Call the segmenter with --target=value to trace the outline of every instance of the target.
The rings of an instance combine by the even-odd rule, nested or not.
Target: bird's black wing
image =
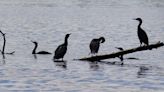
[[[65,54],[67,50],[67,46],[66,46],[63,44],[59,46],[58,47],[55,51],[55,55],[54,58],[59,59],[59,58],[63,58],[63,57]]]
[[[90,44],[90,47],[91,53],[97,53],[99,49],[99,43],[100,45],[99,40],[95,39],[93,39]]]
[[[147,46],[149,44],[148,37],[146,33],[143,29],[141,29],[140,33],[142,37],[141,38],[142,42],[144,42]]]

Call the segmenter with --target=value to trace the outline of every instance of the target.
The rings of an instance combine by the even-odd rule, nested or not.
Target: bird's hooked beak
[[[135,18],[133,18],[133,20],[138,20]]]
[[[68,38],[71,34],[70,32],[68,35]]]
[[[65,38],[67,39],[71,34],[71,33],[67,34],[66,34]]]

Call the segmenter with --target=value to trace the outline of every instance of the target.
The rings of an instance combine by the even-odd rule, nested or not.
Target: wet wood
[[[3,55],[6,54],[14,54],[16,52],[14,51],[9,53],[5,53],[6,40],[5,33],[4,33],[0,30],[1,35],[2,34],[4,42],[3,43],[3,47],[1,51],[0,49],[0,51]]]
[[[1,35],[2,33],[3,39],[4,40],[3,47],[1,53],[4,54],[6,42],[5,33],[4,33],[0,30]]]
[[[162,42],[157,42],[159,43],[151,44],[148,46],[143,46],[134,48],[128,49],[122,51],[116,52],[114,52],[110,54],[101,55],[89,57],[86,57],[79,59],[76,60],[81,60],[94,61],[98,61],[106,59],[115,58],[120,56],[121,55],[129,54],[132,53],[140,51],[149,50],[151,50],[155,48],[157,49],[159,47],[164,46],[164,43]]]

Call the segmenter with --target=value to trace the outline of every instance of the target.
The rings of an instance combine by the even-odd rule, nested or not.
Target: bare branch
[[[14,54],[16,52],[14,51],[10,53],[5,53],[5,49],[6,43],[5,33],[4,33],[0,30],[1,35],[2,34],[4,42],[3,45],[2,51],[0,50],[1,53],[4,54]]]
[[[11,55],[15,53],[15,51],[8,53],[4,53],[6,54],[10,54]]]

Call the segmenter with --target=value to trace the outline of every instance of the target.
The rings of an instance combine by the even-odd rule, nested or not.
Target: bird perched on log
[[[56,59],[60,59],[61,57],[63,61],[63,58],[67,51],[68,41],[68,37],[69,39],[70,34],[66,34],[64,43],[58,46],[56,50],[55,49],[55,54],[53,58],[55,60]]]
[[[138,37],[140,42],[140,46],[141,46],[143,42],[145,45],[149,45],[149,42],[148,37],[145,31],[141,28],[142,20],[141,18],[135,18],[137,19],[133,19],[139,21],[138,29],[137,34],[138,32]]]
[[[91,50],[90,54],[97,54],[100,46],[100,43],[104,43],[105,42],[105,38],[103,37],[101,37],[97,39],[92,39],[92,41],[91,41],[89,46],[90,48],[90,52]]]
[[[38,43],[35,41],[30,41],[33,42],[35,46],[32,52],[32,54],[51,54],[51,53],[46,51],[42,51],[36,52],[37,46],[38,48]]]

